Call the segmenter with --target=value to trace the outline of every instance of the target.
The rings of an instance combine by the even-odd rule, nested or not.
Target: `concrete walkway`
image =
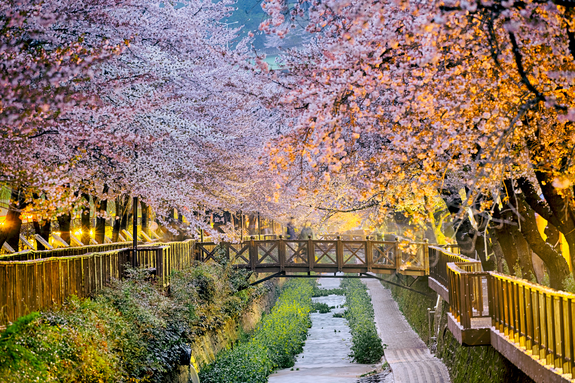
[[[396,302],[392,298],[390,290],[384,288],[379,281],[373,279],[363,280],[369,289],[373,303],[377,328],[383,343],[387,345],[385,352],[385,357],[393,372],[395,383],[445,383],[450,382],[448,371],[445,365],[431,353],[424,343],[410,326],[400,312]]]

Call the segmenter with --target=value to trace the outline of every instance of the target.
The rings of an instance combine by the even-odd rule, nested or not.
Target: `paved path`
[[[424,343],[410,326],[400,312],[396,302],[392,298],[390,290],[384,288],[379,281],[373,279],[363,280],[369,289],[373,303],[377,328],[383,343],[387,345],[385,352],[385,358],[390,365],[396,383],[445,383],[450,382],[448,371],[445,365],[438,359],[432,355]]]

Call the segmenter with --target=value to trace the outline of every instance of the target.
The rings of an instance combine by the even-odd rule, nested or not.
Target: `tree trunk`
[[[120,221],[120,231],[123,230],[127,230],[131,214],[130,210],[130,200],[128,196],[124,196],[123,210],[122,211]]]
[[[103,200],[95,199],[96,212],[100,213],[96,216],[95,239],[99,244],[105,244],[105,235],[106,217],[107,205],[108,201],[105,199]]]
[[[118,196],[115,200],[116,214],[113,225],[113,230],[112,239],[115,243],[119,241],[119,234],[121,230],[127,228],[128,215],[128,211],[129,197],[124,195]]]
[[[6,242],[16,251],[19,251],[19,243],[20,241],[19,237],[22,223],[20,216],[20,210],[24,208],[26,205],[22,189],[20,188],[12,188],[9,207],[6,218],[4,222],[4,225],[0,226],[0,247]]]
[[[72,217],[70,213],[66,213],[66,214],[59,215],[57,218],[58,224],[59,226],[60,236],[66,243],[70,244],[70,233],[71,223]]]
[[[561,253],[557,251],[548,243],[544,241],[540,234],[536,224],[535,215],[532,209],[531,210],[521,194],[517,196],[518,204],[518,212],[524,219],[521,225],[521,232],[528,243],[533,250],[544,262],[549,272],[550,286],[555,289],[562,290],[564,287],[564,282],[569,274],[569,267],[566,260]]]
[[[49,220],[44,220],[40,222],[38,220],[34,220],[33,225],[35,230],[35,234],[37,234],[47,241],[49,241],[49,237],[51,232],[51,221]],[[41,242],[37,241],[37,250],[50,250],[44,246]]]
[[[150,209],[148,205],[143,201],[141,201],[141,229],[146,235],[150,236],[151,234],[149,227],[150,211],[149,212]]]
[[[90,209],[90,197],[88,194],[82,193],[82,195],[85,200],[85,202],[82,208],[81,215],[81,228],[82,232],[81,237],[81,242],[85,245],[90,245],[90,232],[91,228]]]
[[[480,228],[484,226],[482,217],[475,215],[478,225],[478,229],[474,228],[467,214],[461,210],[463,202],[459,194],[456,190],[443,190],[441,194],[443,199],[447,206],[450,213],[455,214],[457,218],[454,219],[453,226],[455,229],[455,238],[460,248],[461,254],[473,258],[477,255],[481,262],[483,270],[488,271],[496,270],[496,261],[494,257],[488,258],[488,248],[485,247],[485,238],[483,237],[486,233],[482,232]]]
[[[548,235],[547,242],[543,240],[535,224],[534,211],[548,221],[548,226],[553,226],[564,234],[569,245],[570,254],[572,265],[575,259],[575,221],[573,217],[573,212],[566,197],[559,194],[553,185],[553,181],[548,174],[536,171],[536,176],[545,199],[539,197],[535,188],[530,181],[522,177],[518,182],[522,192],[519,214],[534,218],[525,220],[526,226],[524,235],[533,250],[544,262],[548,270],[552,288],[563,289],[564,280],[569,272],[569,267],[558,246],[558,240],[552,227],[546,228]]]

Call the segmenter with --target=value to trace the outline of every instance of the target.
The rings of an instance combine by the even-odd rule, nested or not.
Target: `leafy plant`
[[[315,311],[319,311],[319,313],[326,313],[330,312],[330,307],[325,303],[324,303],[317,302],[313,303],[313,310]]]
[[[5,330],[0,336],[0,381],[10,383],[38,382],[161,382],[165,375],[177,365],[182,354],[187,351],[189,340],[221,325],[229,318],[237,317],[247,308],[248,304],[266,291],[265,287],[250,288],[237,292],[233,280],[239,277],[229,264],[212,263],[199,265],[173,274],[169,291],[151,282],[146,272],[135,269],[129,271],[129,279],[115,282],[103,289],[92,299],[70,298],[61,309],[42,313],[33,313],[21,318]]]
[[[375,363],[380,361],[384,353],[384,349],[381,340],[377,334],[374,319],[374,313],[372,304],[365,285],[357,279],[344,279],[341,284],[345,291],[347,309],[344,316],[348,320],[352,336],[352,353],[351,355],[356,362],[366,364]]]
[[[200,372],[200,380],[214,383],[235,383],[239,382],[262,383],[267,382],[267,378],[276,368],[288,368],[294,365],[295,355],[301,352],[307,335],[307,330],[311,325],[309,318],[309,313],[312,309],[311,298],[314,282],[303,280],[289,280],[286,284],[276,304],[272,309],[270,314],[264,317],[251,338],[233,349],[219,355],[216,361]]]

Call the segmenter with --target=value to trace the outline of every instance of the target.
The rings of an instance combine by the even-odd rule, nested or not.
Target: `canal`
[[[314,302],[324,303],[333,308],[327,313],[310,313],[312,326],[309,330],[307,339],[302,353],[298,355],[294,367],[278,371],[270,376],[269,383],[294,383],[374,383],[378,382],[387,383],[393,383],[393,377],[389,370],[381,371],[382,363],[371,365],[354,363],[350,357],[352,341],[352,337],[346,319],[336,315],[344,313],[345,297],[340,295],[328,295],[330,296],[312,298]],[[318,278],[318,287],[325,289],[333,289],[340,287],[340,279],[330,278]]]

